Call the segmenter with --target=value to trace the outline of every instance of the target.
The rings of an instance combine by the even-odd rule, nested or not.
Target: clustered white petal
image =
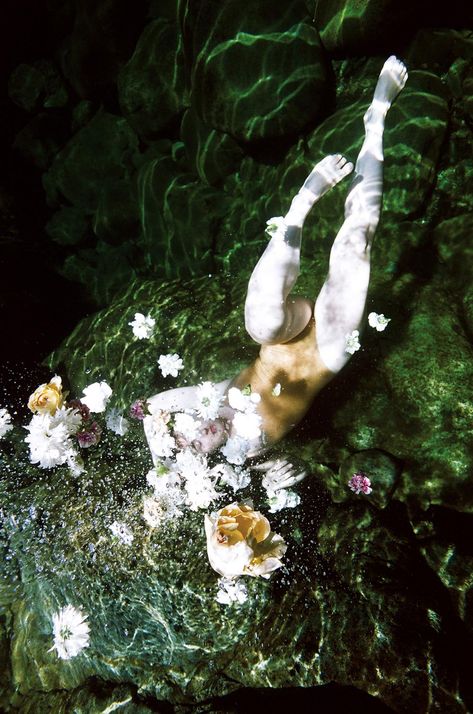
[[[156,321],[149,314],[145,317],[143,313],[135,313],[133,321],[128,323],[132,328],[133,334],[139,339],[148,339],[152,336],[154,329]]]
[[[235,435],[241,439],[249,441],[257,439],[261,436],[261,427],[262,419],[256,410],[261,398],[259,394],[254,392],[246,392],[232,387],[228,392],[228,399],[230,406],[237,411],[233,417],[232,424]],[[232,463],[238,463],[233,460]]]
[[[84,397],[81,397],[80,401],[87,406],[92,413],[100,413],[105,411],[108,402],[112,394],[112,388],[104,381],[96,382],[86,387],[83,391]]]
[[[246,459],[250,446],[249,441],[239,436],[229,437],[220,451],[230,464],[243,465]]]
[[[248,599],[248,594],[246,584],[240,579],[232,579],[223,577],[218,580],[218,589],[215,600],[221,604],[228,605],[236,603],[242,604]]]
[[[194,419],[192,415],[184,413],[174,413],[174,431],[183,435],[187,441],[191,441],[196,438],[201,422]]]
[[[201,508],[207,508],[219,495],[215,488],[215,478],[208,468],[207,461],[204,455],[194,453],[189,449],[184,449],[176,454],[175,460],[172,469],[179,473],[184,482],[186,493],[186,503],[193,512]]]
[[[382,314],[378,314],[375,312],[371,312],[368,316],[368,322],[370,326],[374,328],[378,331],[384,331],[386,327],[391,320],[391,318],[387,318]]]
[[[158,362],[159,367],[161,371],[163,378],[169,375],[175,378],[178,376],[178,372],[183,369],[184,365],[182,360],[176,352],[172,354],[160,355]]]
[[[11,416],[5,408],[0,408],[0,440],[8,432],[13,429],[13,425],[11,423]]]
[[[210,381],[205,381],[197,387],[197,400],[198,402],[197,409],[198,414],[203,420],[214,419],[218,416],[218,412],[223,399],[222,395]]]
[[[84,614],[79,610],[70,605],[63,608],[53,615],[53,628],[54,644],[50,651],[55,649],[59,658],[68,660],[76,656],[85,648],[89,646],[89,633],[90,629],[86,620],[88,616]]]
[[[346,342],[345,351],[350,354],[353,354],[360,349],[359,334],[359,330],[354,330],[350,333],[346,333]]]
[[[156,464],[160,462],[162,458],[171,457],[176,449],[176,443],[174,438],[170,433],[168,429],[167,424],[163,419],[163,413],[159,411],[145,416],[143,420],[143,425],[148,443],[154,463]]]
[[[70,437],[78,431],[82,419],[75,410],[63,407],[55,412],[54,417],[47,413],[41,414],[34,414],[28,426],[24,428],[30,433],[25,439],[30,449],[30,459],[32,463],[36,463],[42,468],[52,468],[67,463],[76,471],[79,464],[76,458],[77,454]]]
[[[300,495],[290,489],[280,489],[277,491],[267,491],[268,498],[268,502],[270,506],[269,512],[275,513],[285,508],[293,508],[299,505],[301,501]]]
[[[216,477],[217,481],[231,487],[235,491],[246,488],[251,482],[250,472],[240,467],[233,468],[227,463],[219,463],[211,469],[211,473]]]

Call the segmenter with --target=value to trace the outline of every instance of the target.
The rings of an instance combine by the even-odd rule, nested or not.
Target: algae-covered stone
[[[405,514],[400,508],[394,516],[399,528],[388,528],[369,505],[362,503],[328,510],[318,534],[321,551],[334,570],[335,587],[326,591],[321,599],[322,633],[319,661],[323,676],[341,683],[349,682],[379,697],[396,711],[407,710],[421,714],[429,707],[432,700],[439,702],[438,706],[460,713],[463,709],[456,674],[457,661],[446,659],[441,655],[432,662],[431,651],[441,652],[453,643],[443,632],[443,623],[449,619],[449,610],[433,577],[413,542],[406,524]],[[349,632],[350,642],[348,649],[341,646]],[[436,674],[434,682],[429,681],[432,668]]]
[[[10,98],[20,107],[30,112],[40,107],[49,108],[56,108],[65,106],[68,101],[68,94],[64,81],[55,65],[47,60],[40,60],[30,65],[22,63],[14,70],[9,79],[8,89]]]
[[[205,123],[242,141],[249,142],[297,133],[314,121],[321,112],[328,95],[328,73],[324,56],[315,30],[308,24],[300,23],[281,33],[254,35],[238,31],[234,37],[218,45],[205,57],[200,57],[196,65],[193,80],[192,102]],[[283,74],[284,82],[279,80]]]
[[[118,3],[113,0],[84,0],[74,4],[73,24],[72,31],[62,43],[61,51],[62,71],[80,98],[102,101],[104,97],[115,99],[115,85],[117,74],[121,66],[129,57],[146,21],[147,3],[142,0],[122,0]]]
[[[406,0],[306,0],[307,7],[315,25],[319,30],[323,44],[327,51],[338,56],[388,54],[392,52],[393,37],[405,37],[415,30],[426,7],[424,2],[413,4]]]
[[[166,20],[158,19],[148,24],[140,38],[132,56],[120,72],[118,79],[118,86],[120,103],[123,113],[140,137],[151,140],[156,134],[169,129],[188,104],[179,34],[177,25]]]
[[[42,178],[49,204],[55,204],[65,197],[72,205],[93,211],[97,208],[104,183],[126,177],[134,172],[133,159],[138,150],[138,139],[125,119],[100,110],[90,122],[76,133],[57,156],[50,169]]]
[[[220,224],[228,200],[222,192],[201,182],[195,175],[190,173],[170,156],[163,155],[156,158],[151,158],[141,166],[137,176],[142,233],[141,244],[145,252],[145,258],[152,273],[168,278],[183,276],[201,275],[214,269],[213,253]]]
[[[48,168],[68,139],[70,135],[68,124],[63,117],[56,115],[41,112],[19,131],[14,140],[14,148],[26,159],[43,171]]]
[[[293,135],[315,120],[323,110],[330,90],[329,69],[316,30],[308,23],[304,4],[298,0],[293,0],[281,8],[269,0],[244,6],[236,0],[219,4],[201,4],[188,1],[179,6],[185,52],[192,82],[192,103],[202,120],[210,127],[228,133],[241,141],[250,142],[287,135]]]
[[[56,242],[63,245],[75,245],[84,241],[90,228],[90,220],[80,208],[65,206],[55,213],[48,222],[45,228],[46,233]]]
[[[237,168],[244,155],[242,150],[235,140],[229,135],[215,130],[207,126],[200,121],[195,111],[191,107],[184,115],[181,126],[181,138],[184,143],[187,156],[202,181],[211,185],[218,185]]]

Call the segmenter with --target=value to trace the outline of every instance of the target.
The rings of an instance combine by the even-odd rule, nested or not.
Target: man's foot
[[[330,189],[334,186],[353,170],[353,164],[349,162],[340,154],[329,155],[316,164],[312,171],[307,178],[299,192],[293,200],[289,211],[285,218],[287,225],[302,226],[303,223],[312,206]]]
[[[390,56],[384,64],[379,76],[372,102],[364,117],[365,125],[386,114],[389,108],[406,83],[408,77],[408,73],[404,63],[399,60],[394,56]]]
[[[315,201],[321,198],[328,190],[334,186],[353,170],[353,164],[347,161],[348,160],[339,153],[334,155],[329,155],[316,164],[304,183],[300,193],[309,192]]]

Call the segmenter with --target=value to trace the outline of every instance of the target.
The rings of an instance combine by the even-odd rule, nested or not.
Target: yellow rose
[[[61,377],[56,375],[49,383],[40,385],[29,398],[28,407],[32,412],[47,413],[54,415],[57,409],[62,407],[64,401],[64,397],[62,393],[62,382]]]
[[[282,566],[280,559],[286,550],[286,546],[282,537],[272,532],[268,519],[259,512],[254,510],[251,502],[234,503],[221,509],[214,518],[205,516],[205,527],[207,543],[207,550],[210,563],[214,570],[225,577],[237,577],[245,574],[255,577],[260,576],[268,579],[271,572]]]

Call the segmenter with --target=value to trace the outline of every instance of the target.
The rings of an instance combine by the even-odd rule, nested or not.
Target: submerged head
[[[223,418],[219,418],[214,419],[201,422],[196,434],[192,440],[188,439],[182,434],[178,432],[174,434],[177,446],[183,449],[191,447],[200,454],[208,454],[220,448],[226,441],[229,435],[229,423]]]
[[[207,420],[201,423],[196,437],[192,442],[192,447],[200,453],[205,454],[211,453],[221,447],[227,441],[229,434],[229,426],[227,421],[221,417],[213,420]]]

